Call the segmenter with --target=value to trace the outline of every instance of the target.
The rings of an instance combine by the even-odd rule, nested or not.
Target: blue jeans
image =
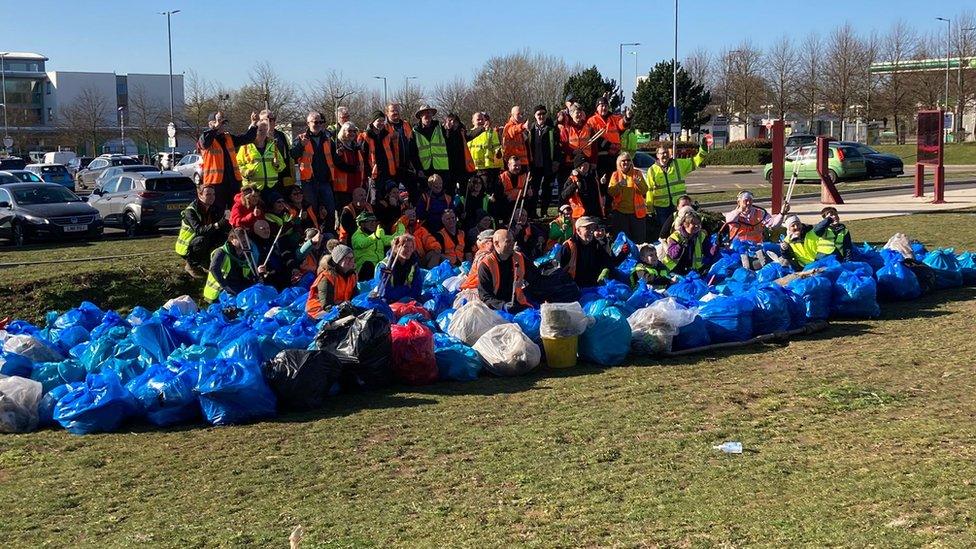
[[[320,207],[324,206],[329,213],[329,216],[334,218],[335,210],[335,200],[332,187],[330,183],[322,183],[311,180],[302,182],[302,189],[305,199],[317,214]]]

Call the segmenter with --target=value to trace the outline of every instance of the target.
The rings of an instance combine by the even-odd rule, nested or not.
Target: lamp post
[[[169,64],[169,77],[170,99],[170,118],[172,122],[175,118],[174,95],[172,59],[171,20],[172,15],[180,12],[182,10],[170,10],[172,11],[159,12],[160,15],[165,15],[167,19],[168,52]]]
[[[4,116],[3,120],[4,126],[4,141],[9,137],[7,119],[7,106],[5,80],[5,56],[10,52],[0,52],[0,87],[2,87],[2,101],[4,108]]]
[[[621,94],[623,93],[622,74],[622,64],[623,46],[638,46],[642,44],[636,42],[634,43],[619,43],[619,61],[618,82],[618,86],[620,86]]]
[[[125,106],[119,106],[118,109],[120,120],[120,131],[121,145],[122,155],[126,154],[125,134],[124,127]],[[149,152],[147,149],[147,155]]]
[[[936,19],[947,23],[946,52],[945,79],[945,99],[944,106],[947,111],[948,108],[948,92],[949,72],[951,40],[951,19],[949,18],[937,17]]]
[[[674,44],[673,61],[672,65],[673,69],[673,86],[672,107],[674,110],[676,120],[680,120],[677,109],[677,62],[678,40],[678,19],[679,9],[678,0],[674,1]],[[672,132],[672,156],[677,154],[676,142],[677,138],[677,132]]]
[[[388,103],[387,82],[387,77],[383,76],[374,76],[375,79],[379,79],[383,80],[384,84],[384,107],[390,103]]]

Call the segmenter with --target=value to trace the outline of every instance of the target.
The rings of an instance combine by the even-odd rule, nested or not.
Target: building
[[[144,129],[145,121],[152,119],[159,127],[150,133],[159,134],[159,142],[151,143],[148,148],[165,147],[165,125],[169,122],[170,84],[169,74],[124,74],[93,72],[47,70],[48,58],[40,54],[23,52],[0,53],[0,73],[3,77],[7,118],[6,133],[14,138],[14,151],[23,154],[30,150],[54,150],[61,146],[83,149],[86,154],[95,154],[107,145],[121,151],[121,116],[125,117],[127,152],[149,152],[145,143],[136,143],[131,137],[137,129]],[[67,115],[75,112],[74,125],[83,110],[86,118],[97,121],[99,138],[76,143],[64,142],[72,124]],[[177,120],[182,112],[184,103],[183,76],[173,74],[173,107]],[[92,145],[86,141],[99,141]]]

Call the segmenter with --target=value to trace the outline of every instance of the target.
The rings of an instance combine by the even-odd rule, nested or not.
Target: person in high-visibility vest
[[[658,147],[656,151],[656,162],[648,169],[646,178],[650,185],[646,199],[646,203],[649,209],[653,207],[656,220],[659,224],[673,213],[679,197],[687,193],[685,179],[687,175],[702,165],[707,148],[707,144],[703,139],[697,154],[691,158],[672,158],[672,152],[664,147]]]
[[[436,174],[446,181],[450,177],[449,172],[450,168],[447,145],[447,139],[443,128],[435,118],[438,110],[428,105],[422,105],[415,114],[420,123],[413,128],[420,171],[419,176],[426,177]]]
[[[641,243],[646,242],[646,223],[645,219],[647,215],[645,197],[648,187],[641,171],[633,167],[633,162],[629,154],[621,152],[616,161],[617,168],[610,177],[608,188],[608,193],[612,200],[612,205],[610,214],[612,233],[624,232],[632,242]]]
[[[746,242],[754,244],[760,244],[764,241],[766,231],[779,227],[785,214],[789,211],[788,203],[781,214],[771,215],[763,209],[753,205],[754,195],[748,191],[742,191],[737,197],[737,208],[725,214],[725,220],[729,228],[729,234],[730,240]]]
[[[582,151],[577,151],[574,158],[572,169],[562,191],[562,198],[571,206],[571,216],[574,221],[584,216],[603,218],[605,214],[604,198],[598,181],[595,176],[595,170]]]
[[[264,109],[259,114],[259,121],[266,121],[269,125],[270,130],[269,135],[274,141],[276,146],[284,161],[278,168],[278,182],[280,187],[287,187],[295,184],[294,171],[294,163],[290,154],[290,144],[288,139],[282,131],[276,129],[276,114],[272,111],[268,109]]]
[[[523,165],[527,163],[526,132],[527,131],[526,122],[520,106],[513,106],[511,110],[511,116],[504,126],[502,140],[503,155],[505,159],[516,156]]]
[[[603,130],[603,134],[594,142],[597,153],[597,176],[601,179],[614,171],[615,167],[615,161],[621,150],[621,140],[620,133],[626,130],[630,125],[633,115],[629,108],[624,108],[623,115],[611,113],[608,98],[604,96],[597,100],[595,112],[586,122],[595,134]]]
[[[781,257],[789,263],[794,269],[799,270],[817,259],[817,250],[820,237],[810,225],[803,224],[797,215],[789,215],[783,223],[787,231],[784,240],[779,244],[782,252]]]
[[[585,216],[575,220],[575,234],[565,242],[559,257],[559,264],[580,288],[596,286],[601,279],[605,277],[609,270],[616,268],[629,256],[629,244],[624,244],[616,255],[596,236],[600,232],[599,219],[593,217]]]
[[[685,275],[692,271],[701,273],[706,267],[707,261],[713,254],[714,250],[707,246],[708,234],[702,227],[701,218],[692,208],[688,207],[678,212],[674,231],[665,242],[666,254],[661,260],[673,274]]]
[[[236,157],[243,179],[242,185],[257,188],[266,202],[270,193],[278,186],[278,171],[284,160],[277,148],[274,140],[270,138],[268,121],[259,121],[254,141],[239,148]]]
[[[472,117],[472,127],[467,134],[467,145],[477,174],[481,176],[486,182],[496,182],[503,166],[502,143],[501,135],[497,128],[492,127],[489,115],[484,112],[475,112]]]
[[[313,318],[320,318],[326,309],[352,299],[355,295],[358,279],[355,267],[354,252],[350,247],[338,243],[329,254],[325,254],[320,261],[317,275],[310,289],[306,303],[306,313]]]
[[[550,118],[545,105],[537,105],[534,110],[533,120],[528,129],[528,148],[529,162],[526,168],[528,172],[528,183],[533,191],[533,196],[525,202],[527,209],[531,218],[547,217],[554,186],[556,186],[556,195],[560,194],[560,182],[556,180],[561,150],[559,142],[559,134]]]
[[[175,252],[185,260],[184,270],[194,278],[202,278],[206,276],[206,265],[213,250],[226,240],[226,233],[230,227],[224,216],[224,211],[215,205],[216,192],[213,186],[199,185],[197,189],[197,198],[181,213],[181,226],[175,245]]]
[[[636,289],[641,284],[652,286],[656,288],[663,288],[669,286],[672,281],[672,275],[668,272],[667,268],[659,259],[656,248],[653,244],[639,244],[639,261],[636,265],[630,279],[632,288]]]
[[[254,249],[246,250],[246,245],[242,229],[230,230],[225,244],[212,252],[208,275],[203,292],[204,297],[209,303],[217,300],[222,290],[233,296],[254,284],[259,274],[263,274],[266,270],[258,264],[258,273],[254,272],[251,261]]]
[[[523,293],[526,283],[526,257],[514,248],[514,240],[506,229],[498,229],[493,236],[493,251],[485,256],[478,268],[478,292],[480,300],[493,309],[506,311],[514,314],[532,306]]]
[[[832,254],[842,261],[849,260],[853,249],[852,241],[849,229],[841,223],[838,211],[833,207],[826,207],[821,210],[822,222],[814,229],[820,237],[817,248],[818,258]]]
[[[221,111],[210,114],[207,130],[203,132],[197,143],[197,150],[201,153],[202,184],[215,187],[217,193],[215,202],[219,207],[228,208],[232,199],[240,190],[242,179],[236,156],[237,149],[253,141],[256,134],[257,113],[251,112],[251,124],[246,132],[241,135],[230,134],[227,128],[228,122]]]
[[[308,130],[299,134],[291,151],[292,156],[298,159],[300,177],[305,198],[314,209],[318,210],[324,205],[328,218],[323,222],[328,231],[335,226],[335,215],[336,205],[333,190],[333,173],[335,169],[335,149],[332,134],[325,129],[325,120],[321,113],[312,110],[306,117]]]

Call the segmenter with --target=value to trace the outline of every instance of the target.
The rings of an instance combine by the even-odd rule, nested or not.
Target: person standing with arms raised
[[[215,187],[215,206],[219,209],[225,209],[230,205],[233,198],[240,191],[242,179],[236,155],[237,149],[254,141],[257,131],[257,113],[251,112],[251,123],[245,134],[237,135],[230,134],[227,128],[229,122],[220,111],[211,114],[208,121],[208,128],[198,140],[197,147],[201,155],[203,185]]]

